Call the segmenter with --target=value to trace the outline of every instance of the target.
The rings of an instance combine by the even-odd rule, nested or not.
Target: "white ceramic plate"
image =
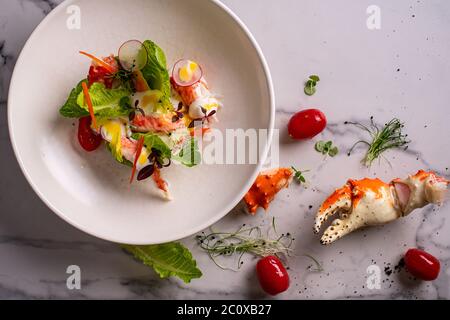
[[[56,213],[65,220],[85,232],[110,241],[134,244],[151,244],[171,241],[192,235],[220,219],[238,203],[253,182],[268,149],[268,144],[260,149],[260,163],[251,165],[202,165],[191,169],[180,166],[170,166],[164,173],[175,199],[169,203],[154,195],[152,181],[128,184],[130,169],[115,162],[103,148],[91,153],[83,152],[76,139],[76,121],[60,118],[58,110],[78,81],[86,76],[90,61],[77,53],[82,50],[102,56],[117,52],[118,47],[128,39],[151,39],[161,46],[166,53],[169,67],[179,58],[191,58],[201,63],[212,89],[223,95],[225,107],[220,113],[220,122],[216,127],[223,131],[227,128],[265,128],[272,132],[274,116],[274,97],[269,71],[259,47],[247,29],[235,15],[218,1],[200,0],[95,0],[69,0],[59,6],[47,16],[30,37],[17,62],[11,82],[8,103],[8,117],[11,139],[19,163],[27,179],[41,199]],[[81,29],[67,29],[68,8],[75,4],[81,11]]]

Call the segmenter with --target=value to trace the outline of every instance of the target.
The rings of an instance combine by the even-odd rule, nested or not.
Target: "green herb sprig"
[[[213,231],[209,234],[205,235],[198,235],[197,240],[201,248],[206,251],[209,256],[216,265],[222,269],[234,269],[225,267],[218,263],[217,258],[221,256],[232,256],[239,253],[238,264],[238,270],[241,266],[241,261],[244,254],[249,253],[258,256],[278,255],[280,254],[289,255],[291,245],[293,240],[290,234],[284,234],[275,239],[272,239],[264,236],[260,227],[246,227],[243,224],[239,229],[234,232],[217,232]]]
[[[397,118],[392,119],[381,128],[376,125],[371,116],[370,121],[370,126],[367,126],[360,123],[346,121],[345,124],[351,124],[356,126],[363,130],[368,132],[371,138],[371,141],[361,140],[357,141],[350,149],[348,153],[349,157],[356,146],[361,143],[366,144],[368,147],[367,153],[363,159],[363,163],[367,166],[370,166],[374,160],[380,157],[382,153],[390,149],[402,147],[406,150],[409,147],[407,146],[411,141],[407,139],[408,135],[403,133],[404,124]]]
[[[310,75],[308,80],[306,81],[304,89],[304,93],[309,96],[311,96],[315,94],[316,90],[316,86],[317,84],[320,80],[319,76],[315,75]]]
[[[304,170],[302,171],[298,170],[293,166],[290,167],[294,170],[294,178],[299,184],[306,183],[306,180],[303,174],[307,172],[309,172],[309,170]]]
[[[328,155],[332,157],[336,156],[337,155],[339,151],[337,147],[335,146],[333,146],[333,142],[331,141],[317,141],[315,145],[315,149],[316,151],[321,153],[324,155]]]
[[[271,228],[267,231],[267,235],[264,235],[260,227],[248,227],[244,224],[234,232],[222,232],[212,231],[208,234],[197,235],[196,238],[200,246],[209,256],[214,263],[220,268],[224,270],[230,270],[237,271],[235,269],[221,265],[216,259],[222,256],[229,257],[238,254],[237,269],[241,268],[242,262],[242,257],[246,253],[261,257],[272,255],[280,256],[278,255],[290,256],[292,252],[291,246],[294,240],[289,232],[273,238],[269,234],[271,230],[276,234],[275,218],[273,218]],[[303,255],[312,259],[315,263],[317,267],[314,271],[322,271],[323,269],[319,262],[315,259],[308,255]]]

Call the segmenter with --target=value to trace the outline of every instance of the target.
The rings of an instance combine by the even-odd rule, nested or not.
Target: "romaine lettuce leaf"
[[[129,113],[133,110],[129,109],[125,109],[119,106],[115,106],[117,107],[105,108],[100,110],[96,112],[95,111],[96,118],[100,119],[105,118],[110,118],[125,117],[129,115]]]
[[[158,135],[150,133],[144,134],[138,133],[134,133],[132,136],[133,139],[138,140],[142,135],[144,138],[144,144],[150,151],[153,147],[153,149],[158,150],[161,154],[160,156],[161,160],[168,159],[170,159],[172,155],[170,147],[161,139]]]
[[[188,167],[192,167],[197,165],[199,164],[201,160],[201,156],[198,145],[198,141],[195,138],[191,137],[188,141],[187,140],[183,146],[183,147],[177,155],[173,155],[172,158],[173,159],[178,161],[182,164]]]
[[[122,161],[119,161],[113,152],[112,145],[111,147],[110,143],[106,143],[106,148],[112,155],[115,159],[115,160],[121,164],[125,165],[129,167],[133,167],[133,163],[126,159],[122,157]]]
[[[170,102],[170,89],[171,91],[170,79],[166,64],[166,58],[164,53],[162,49],[150,40],[146,40],[143,44],[147,51],[148,57],[147,65],[141,70],[144,77],[151,89],[159,90],[164,94],[161,100],[164,107],[169,110],[174,109]]]
[[[89,93],[92,103],[95,115],[99,117],[111,117],[118,116],[127,115],[130,110],[122,108],[119,103],[122,98],[130,95],[129,91],[123,88],[107,89],[103,83],[96,82],[91,85],[89,89]],[[88,109],[83,92],[79,92],[77,99],[77,103],[79,106],[87,111]]]
[[[180,277],[185,283],[189,283],[193,279],[202,277],[202,272],[198,269],[190,251],[179,242],[172,242],[158,245],[121,245],[124,249],[132,254],[137,259],[146,265],[152,267],[161,278],[166,278],[172,276]]]
[[[78,118],[89,115],[89,112],[85,109],[80,107],[77,103],[77,99],[79,95],[82,91],[82,82],[86,82],[86,78],[78,83],[76,87],[72,89],[67,100],[64,105],[60,108],[59,112],[63,117],[74,118]]]

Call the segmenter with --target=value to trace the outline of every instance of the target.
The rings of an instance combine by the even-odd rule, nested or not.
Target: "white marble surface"
[[[313,216],[324,196],[351,177],[376,176],[387,179],[430,168],[449,177],[449,110],[450,92],[447,87],[450,80],[450,2],[443,0],[360,1],[246,0],[224,0],[226,4],[242,18],[259,42],[268,61],[273,77],[276,95],[277,127],[281,129],[281,164],[311,169],[308,177],[310,184],[307,190],[294,184],[279,195],[267,214],[260,212],[257,217],[246,216],[237,208],[217,224],[216,228],[231,230],[243,223],[269,225],[273,215],[277,218],[279,230],[295,234],[294,255],[289,261],[292,283],[290,289],[277,298],[292,299],[384,298],[393,299],[450,299],[450,217],[450,205],[434,210],[428,207],[387,226],[356,232],[325,248],[312,233]],[[17,57],[30,32],[60,0],[0,0],[0,258],[0,298],[221,298],[266,298],[257,285],[254,270],[255,261],[249,256],[239,272],[221,271],[197,248],[193,238],[182,240],[193,252],[204,275],[187,286],[175,279],[159,280],[152,271],[131,259],[115,245],[86,235],[59,219],[38,199],[25,180],[18,166],[10,145],[6,117],[6,101],[9,80]],[[406,129],[413,141],[408,152],[388,152],[386,161],[374,164],[371,169],[363,168],[359,162],[364,150],[360,149],[349,158],[344,153],[360,133],[342,125],[345,120],[366,121],[372,115],[381,123],[397,116],[407,123]],[[383,268],[387,262],[394,266],[407,248],[417,246],[425,249],[441,259],[442,269],[439,279],[430,283],[419,282],[408,278],[405,271],[387,276],[383,271],[381,290],[369,290],[366,286],[366,268],[374,262]],[[308,107],[319,107],[327,114],[329,121],[328,129],[318,138],[331,138],[343,151],[334,159],[325,159],[313,150],[313,142],[291,142],[286,135],[286,124],[293,111]],[[66,288],[66,266],[78,264],[82,271],[82,289],[71,291]],[[381,30],[371,31],[366,28],[366,8],[373,3],[380,6],[382,19]],[[321,77],[316,96],[306,97],[302,91],[302,81],[313,72]],[[309,261],[302,253],[308,253],[320,260],[326,270],[320,273],[308,271]]]

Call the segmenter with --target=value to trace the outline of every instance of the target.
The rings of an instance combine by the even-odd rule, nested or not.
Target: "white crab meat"
[[[442,204],[446,197],[449,181],[431,172],[427,172],[420,170],[414,175],[412,175],[405,179],[394,179],[392,182],[395,188],[400,208],[405,216],[407,215],[415,209],[423,207],[429,203],[438,204]]]
[[[206,117],[214,111],[216,112],[218,111],[219,105],[218,100],[211,96],[204,96],[196,99],[189,107],[189,117],[193,119],[201,119]]]
[[[199,81],[189,86],[180,86],[176,84],[176,82],[172,81],[172,85],[174,89],[178,96],[184,104],[188,109],[189,117],[193,119],[202,119],[206,117],[212,113],[210,112],[216,111],[216,112],[220,109],[222,105],[217,96],[212,93],[209,89],[206,80],[202,77]]]

